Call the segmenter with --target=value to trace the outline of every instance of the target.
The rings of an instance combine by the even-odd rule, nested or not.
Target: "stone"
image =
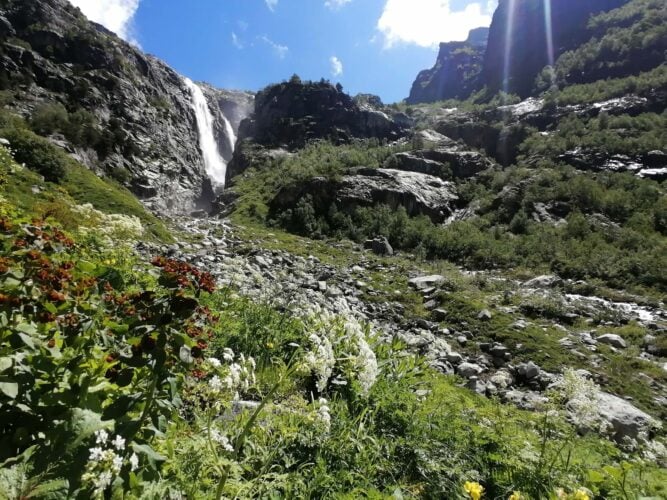
[[[504,370],[500,370],[494,374],[490,379],[490,380],[497,388],[502,389],[506,389],[512,386],[514,382],[512,375],[508,371]]]
[[[386,237],[378,237],[373,239],[367,240],[364,243],[364,248],[369,249],[377,255],[384,256],[390,256],[394,254],[393,249]]]
[[[517,366],[517,373],[524,379],[528,381],[532,380],[540,375],[541,369],[534,362],[530,361],[530,362],[521,364]]]
[[[410,279],[408,282],[409,286],[418,290],[423,290],[435,286],[443,284],[445,281],[445,277],[441,275],[431,275],[429,276],[424,276],[416,278]]]
[[[476,376],[480,374],[484,371],[482,367],[476,364],[466,362],[460,364],[457,368],[457,374],[464,378],[470,378]]]
[[[448,314],[446,310],[439,308],[433,310],[432,309],[431,316],[434,321],[441,322],[446,320],[448,316]]]
[[[458,365],[462,363],[464,358],[463,357],[460,353],[453,352],[449,352],[446,356],[447,361],[454,365]]]
[[[488,320],[492,319],[493,315],[492,314],[488,309],[483,309],[477,316],[478,319],[484,321],[488,321]]]
[[[624,438],[628,438],[637,439],[641,433],[648,432],[659,424],[652,417],[623,399],[608,393],[600,392],[597,397],[597,402],[600,415],[613,426],[614,434],[614,439],[618,442],[622,442]]]
[[[556,276],[552,275],[543,275],[532,279],[524,283],[524,286],[528,288],[549,288],[561,284],[562,280]]]
[[[627,344],[624,339],[620,336],[616,334],[605,334],[597,337],[597,342],[606,344],[618,348],[623,349],[627,348]]]

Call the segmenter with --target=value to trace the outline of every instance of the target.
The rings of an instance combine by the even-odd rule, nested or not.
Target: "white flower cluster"
[[[598,385],[583,374],[569,367],[564,373],[557,387],[565,402],[568,415],[571,420],[577,427],[602,432],[606,431],[607,424],[602,417],[599,405],[598,396],[600,390]]]
[[[233,395],[233,400],[240,400],[239,392],[247,392],[251,386],[255,384],[256,380],[255,372],[256,366],[255,360],[251,357],[247,357],[241,353],[237,357],[231,349],[225,348],[223,352],[223,361],[216,358],[209,358],[205,361],[213,371],[218,371],[215,375],[208,380],[208,386],[211,392],[217,395],[227,392]]]
[[[311,349],[305,356],[305,364],[317,377],[317,391],[324,392],[337,365],[347,378],[356,380],[359,384],[362,396],[367,396],[378,376],[379,371],[376,357],[367,340],[369,334],[358,320],[348,313],[337,316],[326,310],[316,307],[311,307],[309,311],[311,315],[309,319],[310,327],[317,333],[311,333],[309,340]]]
[[[311,344],[311,350],[306,354],[305,361],[306,365],[315,373],[317,380],[316,385],[319,392],[323,392],[326,388],[336,363],[335,355],[331,343],[326,335],[318,335],[313,333],[308,337]]]
[[[81,217],[83,224],[90,227],[80,229],[84,234],[90,232],[94,229],[95,234],[99,234],[109,242],[117,241],[136,240],[140,238],[144,233],[144,229],[139,218],[134,216],[119,214],[106,214],[94,208],[93,204],[75,205],[72,210]]]
[[[375,354],[368,344],[366,335],[358,321],[352,321],[348,320],[345,325],[346,334],[353,348],[356,347],[356,352],[350,353],[353,364],[356,371],[357,379],[361,387],[362,394],[366,397],[375,383],[379,373],[377,361]]]
[[[317,418],[318,422],[322,425],[325,434],[329,434],[331,427],[331,420],[330,409],[328,405],[328,401],[324,398],[320,398],[318,402],[317,414]]]
[[[231,443],[228,437],[216,429],[210,429],[211,440],[219,445],[226,451],[230,453],[234,453],[234,448]]]
[[[95,497],[101,497],[106,490],[111,484],[114,478],[119,474],[125,462],[123,456],[125,449],[125,439],[120,436],[115,436],[111,441],[107,431],[100,430],[95,433],[96,441],[96,446],[89,449],[89,459],[86,467],[86,471],[82,477],[83,481],[92,485],[94,490]],[[139,461],[137,456],[134,452],[127,461],[132,471],[138,469]]]

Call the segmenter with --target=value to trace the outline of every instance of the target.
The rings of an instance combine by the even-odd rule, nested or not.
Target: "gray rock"
[[[457,368],[457,374],[464,378],[470,378],[476,376],[480,374],[484,371],[482,367],[476,364],[466,362],[460,364]]]
[[[613,438],[620,442],[625,438],[637,439],[641,433],[648,432],[659,424],[651,416],[624,400],[614,395],[602,392],[600,392],[597,397],[600,414],[603,418],[611,424],[615,433]]]
[[[446,310],[438,308],[439,309],[434,309],[431,314],[431,316],[434,321],[441,322],[446,320],[448,316],[448,314]]]
[[[488,309],[483,309],[477,316],[478,319],[484,321],[488,321],[488,320],[492,319],[493,315],[492,314]]]
[[[563,282],[562,280],[556,276],[552,275],[543,275],[532,279],[524,283],[524,286],[528,288],[549,288],[557,285]]]
[[[393,255],[394,251],[392,247],[386,237],[379,237],[372,239],[364,241],[364,248],[369,249],[377,255],[384,256],[389,256]]]
[[[410,286],[418,290],[423,290],[435,286],[439,285],[445,282],[445,277],[440,275],[431,275],[429,276],[424,276],[416,278],[411,279],[407,282]]]
[[[461,354],[454,352],[449,352],[446,356],[447,361],[453,364],[454,365],[458,365],[462,363],[464,358]]]
[[[531,361],[530,362],[521,364],[517,366],[517,373],[525,380],[529,381],[539,376],[541,371],[540,367]]]
[[[616,334],[606,334],[599,336],[596,340],[601,343],[607,344],[617,348],[623,349],[627,348],[627,344],[624,339],[620,336]]]

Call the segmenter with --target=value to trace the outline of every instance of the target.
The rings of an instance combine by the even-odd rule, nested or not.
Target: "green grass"
[[[66,166],[65,175],[58,184],[43,181],[42,177],[27,168],[13,168],[11,173],[6,174],[8,180],[3,195],[24,213],[39,216],[45,213],[62,218],[60,222],[69,227],[74,227],[78,224],[75,218],[69,211],[67,202],[79,204],[91,203],[97,209],[105,213],[132,215],[140,219],[150,238],[156,241],[167,242],[173,241],[173,237],[162,221],[146,210],[136,198],[128,190],[111,180],[99,178],[91,171],[71,160]],[[0,167],[8,173],[10,165],[15,165],[12,160],[3,153]]]

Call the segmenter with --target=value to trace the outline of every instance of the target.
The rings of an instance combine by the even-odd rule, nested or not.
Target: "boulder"
[[[624,438],[628,438],[637,439],[642,434],[650,432],[658,424],[651,416],[624,400],[614,395],[604,392],[600,392],[597,397],[597,402],[600,414],[602,418],[610,423],[614,432],[614,439],[618,442],[622,442]]]
[[[472,363],[464,362],[459,365],[456,370],[458,375],[464,378],[469,379],[476,376],[480,374],[484,371],[483,368],[476,364]]]
[[[377,255],[384,256],[391,256],[394,252],[392,247],[386,237],[377,237],[377,238],[366,240],[364,243],[364,248],[370,250]]]
[[[410,286],[418,290],[422,290],[440,285],[445,282],[445,277],[440,275],[430,275],[411,279],[407,282]]]
[[[317,177],[304,182],[282,188],[270,203],[271,216],[275,216],[296,206],[299,201],[306,196],[310,196],[316,212],[320,214],[326,214],[334,203],[340,210],[351,211],[358,207],[367,207],[383,204],[395,209],[403,207],[410,216],[423,215],[428,216],[435,224],[444,221],[453,211],[458,198],[453,184],[436,177],[424,174],[390,169],[378,169],[358,167],[349,170],[340,180]]]
[[[618,348],[623,349],[627,348],[627,344],[624,339],[620,336],[616,334],[604,334],[600,336],[595,339],[600,343],[606,344]]]

